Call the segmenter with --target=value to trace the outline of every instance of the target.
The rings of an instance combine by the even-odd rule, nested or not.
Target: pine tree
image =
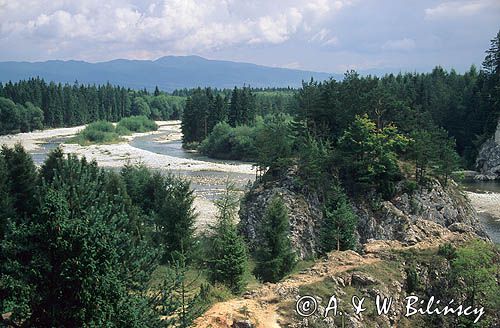
[[[166,263],[174,259],[177,259],[180,254],[185,254],[188,260],[194,251],[195,243],[195,236],[194,238],[196,214],[193,207],[194,197],[193,192],[190,187],[190,182],[170,175],[164,176],[158,173],[152,176],[152,183],[156,182],[156,187],[153,188],[155,200],[154,210],[155,224],[155,240],[162,249],[163,262]]]
[[[6,230],[7,224],[7,220],[14,217],[14,211],[12,205],[10,193],[10,182],[8,173],[6,165],[4,158],[2,154],[0,154],[0,242],[2,241]],[[0,252],[0,262],[2,257]]]
[[[287,210],[280,196],[276,195],[272,197],[263,217],[258,234],[259,236],[259,244],[255,253],[256,267],[254,272],[258,278],[264,281],[275,282],[281,279],[292,270],[296,262],[295,255],[293,251],[289,237],[290,229]]]
[[[12,203],[15,210],[19,217],[23,217],[28,216],[34,212],[35,208],[35,201],[34,196],[36,184],[38,179],[35,166],[31,157],[24,149],[21,144],[17,143],[13,148],[2,147],[1,152],[4,158],[7,171],[10,183],[10,194],[12,198]]]
[[[335,186],[328,194],[326,204],[324,208],[324,216],[320,231],[320,253],[324,254],[333,250],[344,250],[353,248],[355,243],[355,232],[357,224],[357,218],[352,209],[345,194],[339,186]]]
[[[1,313],[12,312],[9,320],[23,326],[57,326],[62,327],[75,326],[104,326],[155,327],[160,323],[155,307],[150,306],[145,287],[146,279],[154,268],[154,252],[144,244],[133,243],[122,227],[127,220],[125,213],[120,211],[107,201],[105,195],[99,194],[92,204],[76,212],[70,203],[74,197],[83,196],[84,188],[72,195],[68,194],[72,188],[56,183],[44,187],[40,201],[41,207],[27,224],[15,224],[0,247],[6,259],[1,265],[0,292],[3,296],[0,305]]]
[[[207,257],[208,265],[208,275],[212,283],[221,283],[225,285],[234,293],[240,293],[245,286],[244,275],[247,269],[247,251],[242,237],[238,234],[235,222],[236,211],[238,206],[239,201],[234,189],[234,185],[228,183],[224,195],[215,202],[218,210],[217,221],[214,226],[210,227],[209,244]]]

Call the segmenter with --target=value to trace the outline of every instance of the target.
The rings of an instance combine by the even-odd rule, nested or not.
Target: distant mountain
[[[106,62],[92,63],[81,61],[64,61],[54,60],[43,62],[0,62],[0,82],[15,81],[38,76],[48,81],[71,83],[77,81],[81,83],[100,84],[108,82],[112,84],[138,89],[146,88],[151,90],[156,86],[163,90],[170,91],[175,89],[210,86],[220,88],[231,88],[235,86],[249,85],[253,87],[300,87],[302,79],[308,81],[312,77],[316,80],[323,80],[333,77],[339,79],[340,75],[291,69],[269,67],[252,64],[227,61],[210,60],[197,56],[166,56],[153,61],[147,60],[129,60],[119,59]]]

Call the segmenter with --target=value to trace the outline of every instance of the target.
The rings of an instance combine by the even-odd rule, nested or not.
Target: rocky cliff
[[[476,160],[476,168],[481,174],[476,175],[475,179],[482,180],[496,180],[500,179],[500,120],[499,120],[495,134],[482,145],[479,151],[478,156]]]
[[[194,323],[193,328],[226,328],[243,327],[247,328],[312,327],[320,328],[337,327],[361,328],[368,327],[444,327],[449,328],[457,326],[453,316],[425,316],[417,315],[405,317],[405,298],[411,295],[417,295],[426,300],[431,296],[445,299],[445,294],[450,284],[447,274],[451,264],[438,250],[439,245],[448,244],[460,246],[475,238],[475,234],[471,232],[461,233],[453,232],[439,224],[427,220],[417,219],[414,224],[421,232],[421,240],[413,245],[407,246],[397,241],[370,241],[363,246],[363,255],[353,251],[331,252],[312,266],[275,284],[268,283],[246,293],[241,297],[216,304]],[[392,298],[391,312],[379,316],[375,310],[375,302],[377,295],[387,299]],[[307,295],[314,297],[316,306],[298,308],[305,312],[312,308],[316,310],[308,316],[299,316],[297,310],[300,298]],[[354,313],[350,305],[353,297],[365,298],[364,306],[366,310],[358,314]],[[326,317],[325,311],[333,294],[338,300],[339,314],[335,316],[331,310]],[[489,325],[483,319],[484,327],[497,327],[500,319],[493,309],[488,309],[490,318]]]
[[[478,220],[477,215],[467,198],[459,189],[457,185],[452,182],[446,188],[435,179],[426,188],[418,188],[412,191],[406,190],[403,182],[396,186],[397,191],[395,197],[388,201],[381,201],[374,195],[356,199],[350,202],[359,219],[357,229],[358,249],[365,243],[371,240],[397,240],[406,245],[411,245],[420,241],[425,235],[420,226],[414,224],[418,220],[424,220],[434,222],[452,231],[463,232],[472,232],[484,238],[488,238]],[[322,209],[322,202],[317,192],[303,189],[297,181],[294,171],[290,170],[287,175],[278,181],[264,183],[256,182],[243,199],[240,210],[240,226],[243,233],[249,241],[251,246],[258,242],[258,237],[255,232],[263,216],[268,203],[274,194],[279,194],[283,199],[289,213],[292,243],[301,259],[316,255],[318,243],[319,228],[323,218]]]

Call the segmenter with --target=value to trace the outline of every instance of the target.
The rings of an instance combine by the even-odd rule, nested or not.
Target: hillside
[[[312,77],[317,80],[324,80],[332,76],[338,79],[342,76],[323,73],[261,66],[253,64],[226,61],[210,60],[197,56],[166,56],[153,61],[147,60],[131,60],[119,59],[106,62],[92,63],[81,61],[64,61],[54,60],[43,62],[0,62],[0,82],[16,81],[38,76],[49,81],[72,83],[76,81],[83,83],[101,84],[109,82],[113,84],[138,89],[146,88],[152,90],[156,86],[163,90],[170,91],[176,89],[208,86],[220,88],[231,88],[245,84],[254,87],[299,87],[302,80],[308,80]]]

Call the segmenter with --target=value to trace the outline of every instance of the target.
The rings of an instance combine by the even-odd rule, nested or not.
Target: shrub
[[[222,159],[245,160],[256,160],[258,153],[256,143],[256,137],[259,126],[238,126],[233,128],[227,122],[221,122],[216,125],[211,133],[200,145],[199,150],[201,153],[210,157]]]
[[[104,121],[98,121],[88,125],[85,129],[78,133],[76,137],[72,140],[81,145],[91,144],[98,143],[108,143],[115,142],[119,140],[119,136],[116,132],[115,128],[112,123]]]
[[[116,128],[119,134],[130,134],[130,132],[144,132],[153,131],[158,129],[158,127],[154,121],[149,119],[145,116],[133,116],[124,118],[119,121]]]

